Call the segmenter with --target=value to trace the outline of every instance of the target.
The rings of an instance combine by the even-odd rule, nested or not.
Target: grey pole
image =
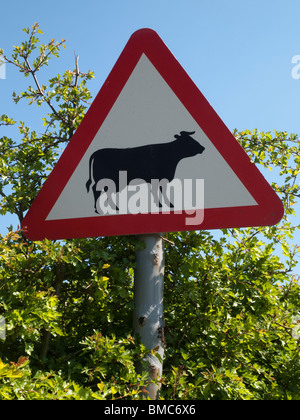
[[[164,259],[163,240],[161,235],[157,233],[153,234],[138,235],[136,245],[136,263],[134,293],[135,293],[135,307],[133,323],[134,333],[140,336],[142,344],[148,349],[154,351],[146,356],[144,360],[148,363],[149,379],[157,379],[161,378],[163,366],[162,361],[164,354],[164,329],[163,306],[163,289],[164,267]],[[150,399],[156,399],[159,388],[156,384],[150,383],[147,389]]]

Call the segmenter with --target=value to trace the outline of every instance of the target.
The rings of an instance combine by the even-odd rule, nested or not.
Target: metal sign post
[[[164,267],[164,259],[163,240],[161,235],[157,233],[153,234],[138,235],[136,245],[136,259],[135,282],[134,292],[135,294],[135,308],[133,320],[133,326],[135,335],[139,335],[142,343],[150,351],[144,360],[148,363],[149,377],[150,380],[160,379],[162,374],[164,350],[164,329],[163,306],[163,289]],[[155,383],[150,383],[147,390],[151,399],[156,399],[159,388]]]

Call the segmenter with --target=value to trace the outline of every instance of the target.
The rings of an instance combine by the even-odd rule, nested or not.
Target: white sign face
[[[255,200],[225,160],[144,53],[140,59],[120,94],[74,172],[45,220],[52,220],[93,217],[109,215],[156,212],[159,208],[151,189],[157,188],[155,176],[151,182],[132,181],[129,175],[129,168],[116,162],[120,169],[118,182],[127,187],[120,192],[113,185],[95,178],[94,165],[105,165],[105,156],[118,158],[116,154],[104,155],[104,149],[125,149],[151,145],[174,144],[184,132],[205,149],[200,153],[179,158],[173,181],[162,186],[167,197],[162,200],[160,210],[170,211],[168,200],[173,201],[172,211],[233,207],[258,205]],[[140,158],[136,155],[137,159],[129,162],[132,167],[138,167]],[[120,159],[127,160],[127,155],[122,153]],[[90,188],[87,192],[87,183],[90,178]],[[172,162],[172,152],[168,158]],[[105,178],[109,179],[109,169]],[[182,142],[182,150],[186,146]],[[168,166],[169,160],[164,163]]]
[[[23,234],[31,240],[60,239],[167,232],[253,226],[267,226],[277,224],[282,217],[284,210],[281,201],[231,133],[181,66],[156,33],[150,29],[141,29],[133,34],[62,155],[28,211],[22,223]]]

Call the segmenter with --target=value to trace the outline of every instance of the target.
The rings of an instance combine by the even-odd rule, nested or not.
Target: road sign
[[[157,34],[149,29],[141,29],[132,35],[108,77],[74,135],[27,213],[22,225],[25,235],[32,240],[103,236],[174,231],[269,225],[276,224],[284,214],[281,201],[193,82]]]

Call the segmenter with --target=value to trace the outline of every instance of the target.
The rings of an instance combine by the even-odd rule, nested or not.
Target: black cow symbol
[[[93,189],[95,212],[98,213],[96,205],[102,191],[97,188],[98,182],[104,179],[108,179],[114,182],[115,186],[115,192],[118,193],[124,186],[120,186],[119,177],[119,173],[124,170],[127,174],[127,185],[134,180],[143,181],[150,184],[152,180],[166,181],[163,185],[158,184],[163,197],[167,200],[166,193],[166,184],[174,179],[175,172],[179,161],[185,158],[194,156],[198,154],[202,154],[205,149],[200,143],[191,137],[196,131],[191,132],[181,131],[179,135],[174,135],[176,140],[170,142],[164,143],[153,144],[130,148],[109,148],[97,150],[90,156],[89,163],[89,178],[86,184],[87,193],[89,192],[93,177],[94,182]],[[162,207],[159,197],[159,191],[151,191],[155,202]],[[113,207],[117,207],[109,194],[108,195],[108,202]],[[173,207],[172,202],[169,207]]]

